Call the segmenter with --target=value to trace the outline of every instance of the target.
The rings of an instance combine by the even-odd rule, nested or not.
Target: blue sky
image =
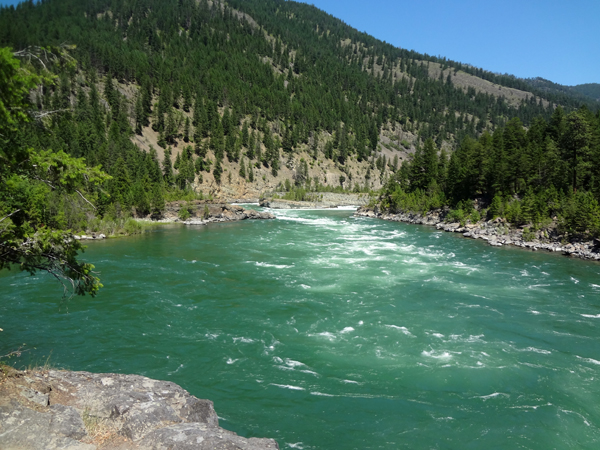
[[[471,64],[494,72],[507,73],[526,78],[539,76],[561,84],[571,85],[600,81],[600,0],[501,0],[370,0],[309,0],[304,2],[311,4],[342,20],[349,25],[396,46]]]
[[[600,17],[600,0],[470,0],[362,0],[310,0],[305,3],[312,4],[358,29],[396,46],[432,55],[441,56],[496,72],[507,73],[526,78],[539,76],[561,84],[570,85],[595,82],[600,84],[600,36],[598,32]],[[17,4],[16,0],[0,0],[0,4]]]

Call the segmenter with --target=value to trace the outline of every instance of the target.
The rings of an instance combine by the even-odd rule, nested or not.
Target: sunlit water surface
[[[213,400],[222,426],[245,436],[274,437],[282,448],[313,449],[480,448],[593,449],[600,448],[600,268],[598,264],[509,248],[496,248],[431,228],[351,217],[352,211],[276,211],[279,220],[212,225],[204,227],[169,226],[141,236],[91,243],[85,256],[96,264],[105,287],[97,298],[76,298],[60,304],[61,287],[47,275],[3,274],[0,280],[0,355],[24,343],[32,350],[20,359],[42,361],[50,352],[53,365],[74,370],[131,373],[175,381],[196,396]]]

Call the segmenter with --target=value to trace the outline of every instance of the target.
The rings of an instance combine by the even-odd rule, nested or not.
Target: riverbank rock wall
[[[22,372],[5,368],[0,385],[0,448],[7,449],[53,450],[57,449],[74,450],[176,450],[198,449],[203,450],[269,450],[280,448],[274,439],[244,438],[218,426],[218,418],[211,401],[196,398],[175,383],[155,380],[138,375],[100,374],[51,370],[47,371]]]

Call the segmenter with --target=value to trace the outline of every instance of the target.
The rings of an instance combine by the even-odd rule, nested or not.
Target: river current
[[[51,364],[73,370],[130,373],[174,381],[198,397],[213,399],[222,426],[245,436],[274,437],[282,449],[388,449],[405,448],[596,449],[600,447],[600,264],[511,248],[497,248],[428,227],[352,217],[352,211],[274,210],[279,220],[216,224],[203,227],[168,226],[140,236],[91,243],[84,256],[95,264],[105,286],[96,298],[75,298],[61,303],[61,286],[46,275],[0,274],[0,355],[26,343],[29,350],[17,363],[42,362],[51,354]]]

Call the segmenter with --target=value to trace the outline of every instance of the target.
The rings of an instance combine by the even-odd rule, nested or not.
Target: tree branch
[[[92,203],[83,196],[79,190],[75,189],[75,192],[80,195],[81,198],[86,202],[95,210],[96,208]]]
[[[1,222],[15,214],[21,211],[20,209],[16,209],[18,210],[14,211],[1,219],[0,218],[0,222]]]
[[[29,113],[35,120],[39,120],[49,115],[56,113],[68,111],[69,111],[73,110],[69,108],[65,109],[62,109],[50,111],[43,111],[39,112],[33,111],[29,111]]]

